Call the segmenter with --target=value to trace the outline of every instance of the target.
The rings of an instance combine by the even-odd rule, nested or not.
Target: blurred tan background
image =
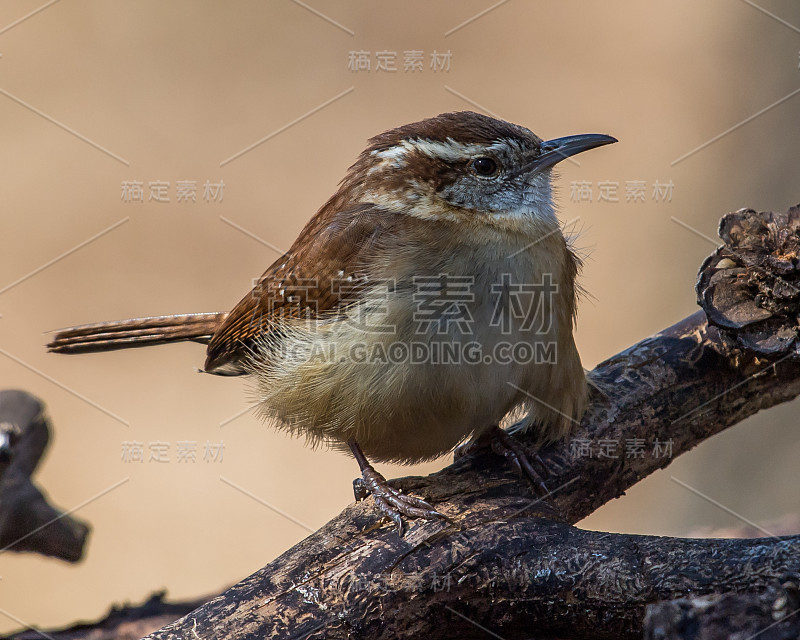
[[[695,311],[694,278],[701,260],[713,250],[718,217],[743,206],[784,211],[800,197],[800,23],[800,6],[791,0],[532,2],[312,2],[314,11],[298,2],[55,2],[20,22],[43,5],[42,0],[4,0],[0,10],[0,388],[25,388],[48,403],[55,436],[37,479],[55,504],[93,525],[85,559],[76,565],[8,552],[0,554],[0,632],[28,624],[47,627],[98,617],[114,602],[138,602],[162,587],[175,599],[217,592],[256,570],[332,517],[351,501],[355,462],[337,453],[310,450],[243,413],[250,401],[244,381],[199,375],[205,348],[194,344],[76,357],[45,354],[47,330],[82,323],[147,315],[229,309],[323,203],[371,134],[448,110],[485,110],[551,137],[587,132],[612,133],[621,142],[561,166],[561,218],[581,234],[578,244],[589,254],[581,283],[592,294],[581,303],[577,340],[586,368]],[[796,402],[768,411],[712,439],[593,515],[582,526],[612,531],[681,535],[701,527],[736,527],[740,520],[671,480],[672,476],[756,524],[800,511],[800,438]],[[444,460],[414,468],[381,466],[387,476],[428,473],[446,464]],[[145,203],[122,201],[124,181],[143,181]],[[136,440],[144,445],[144,463],[123,461],[123,445]],[[148,182],[169,182],[169,204],[149,200]],[[196,181],[196,202],[178,202],[177,182]],[[225,183],[222,202],[203,200],[204,182]],[[370,72],[347,69],[351,51],[367,52]],[[600,182],[617,183],[619,202],[598,202]],[[167,443],[169,463],[148,462],[150,443]],[[645,182],[644,201],[625,202],[626,183]],[[196,441],[196,462],[178,462],[179,442]],[[395,52],[396,72],[377,71],[378,52]],[[422,51],[423,70],[404,71],[405,51]],[[571,183],[592,183],[593,201],[576,201]],[[203,460],[206,444],[225,443],[221,460]],[[430,69],[431,54],[449,52],[449,69]],[[672,181],[671,201],[653,199],[654,186]],[[221,167],[223,161],[268,136],[268,140]]]

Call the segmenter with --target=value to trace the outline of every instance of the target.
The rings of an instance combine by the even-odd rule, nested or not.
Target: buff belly
[[[378,288],[366,294],[357,312],[351,311],[347,317],[283,326],[280,341],[261,347],[251,366],[262,414],[280,427],[307,437],[312,444],[324,443],[344,450],[349,439],[357,441],[368,458],[378,461],[414,462],[435,458],[453,449],[459,442],[499,423],[514,409],[527,414],[525,426],[536,425],[541,441],[556,439],[568,429],[570,418],[581,410],[585,399],[585,378],[572,338],[570,312],[565,311],[568,331],[563,331],[563,322],[553,322],[544,332],[538,324],[526,329],[520,317],[509,327],[492,326],[497,297],[490,295],[492,282],[499,278],[500,271],[485,268],[477,272],[472,261],[475,295],[467,306],[471,320],[469,331],[440,317],[426,328],[421,328],[407,290],[390,293]],[[540,356],[555,355],[554,361],[523,361],[497,357],[501,344],[527,344]],[[514,274],[519,282],[533,282],[541,276],[528,270]],[[441,351],[446,349],[449,360],[442,362]],[[376,331],[374,327],[391,327],[391,331]],[[545,311],[560,316],[558,308]],[[560,306],[557,296],[551,303]]]

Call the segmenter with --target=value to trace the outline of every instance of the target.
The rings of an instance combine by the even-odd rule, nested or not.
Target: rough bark
[[[648,606],[645,618],[645,640],[723,640],[729,638],[768,640],[796,640],[800,635],[800,602],[797,575],[785,579],[780,586],[770,586],[765,592],[757,594],[721,594],[663,602]]]
[[[80,561],[89,529],[87,525],[51,506],[41,491],[33,484],[31,477],[48,445],[50,426],[43,405],[39,400],[27,392],[15,390],[0,391],[0,554],[8,551],[21,552],[34,552],[72,562]]]

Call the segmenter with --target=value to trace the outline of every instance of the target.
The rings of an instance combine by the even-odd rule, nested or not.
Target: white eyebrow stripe
[[[409,147],[430,157],[452,162],[469,158],[482,153],[485,153],[487,149],[486,145],[460,143],[449,137],[445,142],[426,139],[409,140],[405,142]]]
[[[432,158],[436,158],[451,162],[462,160],[484,153],[489,149],[500,149],[508,144],[504,141],[499,141],[490,146],[478,144],[469,144],[461,143],[449,138],[445,141],[438,141],[422,138],[405,140],[387,149],[372,152],[373,157],[383,160],[391,160],[398,164],[402,164],[405,160],[409,153],[418,152]]]
[[[443,141],[424,138],[405,139],[386,149],[372,151],[371,155],[380,161],[379,166],[385,167],[389,166],[397,168],[405,167],[410,153],[420,153],[430,158],[442,160],[446,162],[458,162],[489,154],[504,159],[510,155],[526,155],[526,148],[519,140],[511,138],[497,139],[490,144],[462,143],[450,138]]]

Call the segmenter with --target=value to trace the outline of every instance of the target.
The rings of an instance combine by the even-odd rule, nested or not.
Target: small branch
[[[103,619],[89,623],[79,623],[63,629],[49,631],[45,633],[33,628],[11,634],[2,638],[2,640],[64,640],[132,640],[139,638],[173,620],[178,616],[185,615],[208,600],[207,598],[177,603],[165,601],[165,592],[162,591],[151,595],[147,601],[140,605],[114,605]],[[188,640],[195,640],[191,635]]]

